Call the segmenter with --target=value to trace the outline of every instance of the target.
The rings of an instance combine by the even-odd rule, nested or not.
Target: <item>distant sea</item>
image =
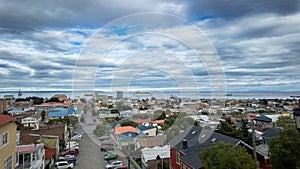
[[[298,99],[300,99],[300,91],[292,92],[273,92],[267,91],[269,92],[227,92],[228,96],[226,96],[226,99],[253,99],[251,98],[259,99],[288,99],[293,98],[289,96],[298,96],[297,100]],[[57,94],[65,94],[66,96],[71,98],[71,99],[80,97],[81,98],[85,98],[83,97],[89,98],[89,96],[83,96],[86,94],[96,93],[106,95],[110,95],[116,97],[116,93],[105,92],[99,91],[93,91],[91,92],[85,91],[73,93],[72,91],[22,91],[22,96],[19,97],[22,98],[33,96],[41,97],[46,98],[50,98],[54,95]],[[152,95],[148,96],[143,96],[139,98],[149,98],[154,97],[159,99],[163,99],[170,98],[171,95],[176,96],[179,98],[184,98],[207,99],[211,99],[215,97],[213,96],[212,96],[210,92],[201,92],[201,91],[197,94],[194,92],[188,92],[182,93],[174,91],[162,91],[158,92],[153,90]],[[18,91],[0,91],[0,98],[3,98],[5,94],[6,95],[14,95],[15,98],[19,98],[18,93]],[[124,93],[124,97],[133,97],[138,98],[132,94],[134,93]]]

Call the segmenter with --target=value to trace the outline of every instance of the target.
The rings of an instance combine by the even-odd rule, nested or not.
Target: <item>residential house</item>
[[[10,116],[0,114],[0,166],[3,166],[4,169],[12,169],[16,167],[16,129],[17,127],[15,122],[15,118]]]
[[[57,158],[58,158],[59,150],[59,138],[54,136],[50,136],[46,137],[44,135],[44,137],[36,141],[39,143],[43,143],[44,144],[45,152],[45,169],[49,169],[54,166],[54,164]]]
[[[39,105],[34,105],[35,110],[43,110],[47,111],[53,108],[63,108],[64,106],[64,104],[60,102],[46,102],[48,103],[43,103]]]
[[[237,145],[241,140],[217,133],[212,130],[201,128],[195,126],[191,126],[182,133],[169,142],[170,146],[170,168],[175,169],[179,169],[183,168],[188,169],[203,169],[203,164],[199,157],[199,152],[204,149],[210,148],[213,143],[223,142]]]
[[[277,137],[279,132],[281,129],[279,128],[267,128],[269,129],[265,130],[261,136],[262,136],[263,144],[268,144],[268,142],[272,139]]]
[[[148,147],[142,149],[141,152],[142,168],[145,169],[151,169],[158,168],[158,165],[160,165],[160,168],[163,169],[167,169],[169,168],[170,156],[170,146],[168,145],[166,145],[162,147],[157,146],[152,148],[148,148]],[[158,162],[157,160],[159,159],[159,163],[156,162]]]
[[[136,147],[137,149],[141,148],[150,147],[160,146],[163,145],[164,141],[164,136],[162,135],[156,135],[158,136],[153,136],[137,137],[136,140]]]
[[[21,120],[21,125],[22,123],[24,127],[32,127],[30,128],[37,130],[35,129],[39,129],[39,126],[41,119],[42,118],[40,113],[36,113],[38,114],[34,114],[30,116],[26,117]]]
[[[148,136],[156,136],[157,132],[157,128],[156,126],[148,125],[141,125],[136,127],[138,131],[143,133]]]
[[[14,98],[15,100],[14,95],[4,95],[3,99],[4,98],[6,100],[14,100]]]
[[[71,107],[72,108],[53,108],[49,110],[48,117],[53,119],[54,118],[62,118],[68,116],[74,116],[78,117],[80,113],[80,110],[75,110],[75,109]]]
[[[7,100],[5,99],[0,99],[0,113],[4,113],[2,112],[7,111],[7,105],[8,107]]]
[[[116,143],[120,145],[121,146],[125,146],[131,144],[129,143],[133,143],[135,137],[136,138],[139,134],[137,129],[131,126],[122,126],[120,127],[115,127],[114,130],[114,138],[116,139]]]
[[[57,152],[56,149],[53,149],[45,148],[45,169],[49,169],[53,167],[57,158],[56,157]]]
[[[127,111],[122,111],[118,114],[120,114],[120,117],[125,118],[131,118],[133,114],[134,113],[130,110],[125,110]]]
[[[49,124],[45,126],[39,126],[41,127],[37,130],[24,130],[20,131],[20,144],[31,144],[35,142],[37,140],[44,137],[55,136],[57,136],[59,139],[59,145],[62,149],[64,147],[66,142],[67,142],[69,134],[68,133],[67,125],[63,124]]]
[[[44,144],[30,144],[28,145],[23,145],[17,146],[17,153],[19,158],[19,164],[18,169],[44,169],[45,152],[44,148]]]
[[[190,169],[204,169],[202,162],[199,157],[199,153],[200,151],[211,147],[213,143],[218,143],[222,142],[240,146],[246,148],[247,152],[252,155],[253,153],[253,148],[244,142],[238,139],[218,133],[210,129],[195,127],[197,126],[191,126],[168,143],[170,144],[170,168],[175,169],[179,169],[183,168]],[[263,151],[261,151],[263,147],[259,147],[256,151],[257,159],[259,162],[260,168],[266,169],[270,169],[269,156]]]

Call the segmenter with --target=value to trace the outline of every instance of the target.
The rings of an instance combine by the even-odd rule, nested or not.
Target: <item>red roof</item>
[[[53,149],[45,148],[45,159],[49,159],[53,157],[56,151],[56,149]]]
[[[151,122],[154,124],[163,124],[164,122],[164,120],[155,120]]]
[[[137,129],[131,126],[123,126],[121,127],[115,127],[115,133],[117,134],[121,134],[127,132],[138,132]]]
[[[140,125],[141,124],[145,123],[149,123],[151,121],[147,119],[137,119],[133,121]]]
[[[15,120],[15,117],[13,117],[6,115],[0,114],[0,126],[4,125],[11,122]]]
[[[41,146],[37,144],[36,146],[34,145],[25,145],[17,146],[17,152],[33,152],[37,150],[37,149]]]

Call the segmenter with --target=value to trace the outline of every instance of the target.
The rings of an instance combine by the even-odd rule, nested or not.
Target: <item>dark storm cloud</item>
[[[109,1],[79,0],[66,1],[56,0],[46,1],[32,0],[24,1],[10,0],[12,1],[0,0],[0,27],[9,28],[29,29],[39,27],[59,27],[90,26],[94,26],[98,27],[117,18],[130,14],[141,12],[160,11],[160,7],[164,11],[172,11],[172,7],[166,8],[163,5],[169,2],[155,3],[158,1],[142,1],[144,2],[137,1],[132,5],[131,1],[124,0],[124,1],[113,0]]]
[[[225,18],[232,18],[241,17],[247,15],[251,15],[259,13],[275,13],[279,15],[286,15],[298,12],[299,8],[300,1],[296,0],[263,0],[265,1],[257,0],[249,0],[251,1],[243,0],[204,0],[202,1],[189,1],[188,5],[188,9],[189,15],[193,17],[194,19],[198,19],[204,16],[209,16]]]

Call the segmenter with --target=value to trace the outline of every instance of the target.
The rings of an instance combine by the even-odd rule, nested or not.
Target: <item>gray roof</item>
[[[279,132],[281,129],[277,128],[268,128],[267,130],[263,132],[262,137],[265,139],[269,139],[276,138],[277,137]]]
[[[169,142],[170,145],[180,151],[184,153],[185,155],[181,157],[181,160],[190,165],[194,168],[199,168],[203,167],[201,161],[199,157],[199,151],[205,149],[209,148],[211,147],[213,143],[218,143],[222,142],[237,145],[240,141],[241,140],[231,137],[218,133],[214,132],[213,130],[209,129],[200,128],[195,126],[191,126],[186,130],[182,133]],[[187,140],[188,147],[187,148],[183,148],[182,146],[182,142],[183,138]]]

